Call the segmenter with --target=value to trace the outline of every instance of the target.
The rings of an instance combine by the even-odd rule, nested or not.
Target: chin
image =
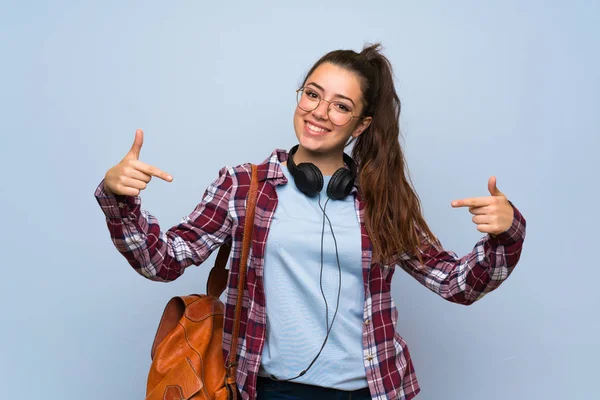
[[[323,137],[313,137],[301,132],[296,135],[299,143],[302,148],[308,151],[316,153],[321,153],[327,152],[327,149],[333,147],[333,146],[327,144]]]

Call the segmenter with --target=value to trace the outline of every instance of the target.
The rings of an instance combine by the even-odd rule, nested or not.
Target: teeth
[[[323,133],[329,131],[326,129],[320,128],[308,122],[307,121],[307,125],[310,130],[319,133]]]

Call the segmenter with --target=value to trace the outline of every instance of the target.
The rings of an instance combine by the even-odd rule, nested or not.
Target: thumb
[[[497,181],[495,176],[490,177],[490,178],[488,182],[488,189],[491,195],[494,196],[504,196],[504,195],[497,187]]]
[[[141,129],[137,129],[139,130],[136,130],[134,142],[127,156],[133,158],[138,161],[141,150],[143,143],[143,132]]]

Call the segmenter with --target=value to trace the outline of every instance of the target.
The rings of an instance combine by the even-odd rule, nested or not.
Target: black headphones
[[[301,163],[297,166],[293,160],[293,156],[300,145],[295,145],[289,152],[287,164],[288,169],[293,177],[296,185],[301,192],[310,197],[316,196],[323,189],[323,176],[318,167],[311,163]],[[334,200],[339,200],[343,199],[349,195],[353,187],[356,176],[355,164],[351,157],[343,152],[343,159],[350,169],[344,168],[339,168],[332,176],[327,188],[327,196]]]

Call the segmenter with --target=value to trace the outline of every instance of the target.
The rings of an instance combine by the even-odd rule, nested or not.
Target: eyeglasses
[[[354,118],[362,118],[359,116],[354,116],[351,105],[340,101],[335,101],[331,102],[321,98],[320,94],[310,87],[303,87],[295,91],[297,94],[297,102],[299,107],[304,111],[309,112],[314,110],[319,106],[321,101],[324,101],[328,103],[327,113],[330,121],[337,126],[342,126],[347,124]]]

